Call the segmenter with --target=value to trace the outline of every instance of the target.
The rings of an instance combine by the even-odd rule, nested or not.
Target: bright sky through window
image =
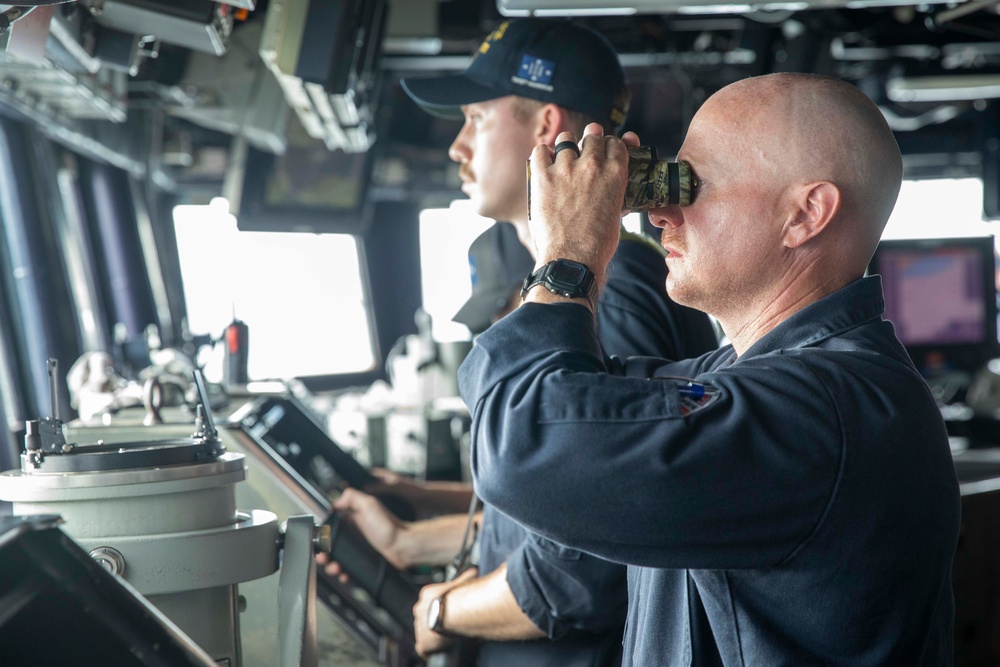
[[[939,238],[995,235],[997,223],[982,220],[983,187],[980,178],[949,179],[914,181],[904,181],[896,206],[883,235],[883,239],[922,238]]]
[[[218,199],[208,206],[179,206],[173,211],[190,329],[195,334],[209,333],[218,338],[235,315],[247,324],[249,331],[248,375],[252,381],[364,371],[375,366],[372,341],[355,237],[348,235],[238,231],[225,199]],[[214,351],[204,371],[210,380],[221,380],[221,343]]]
[[[207,206],[178,206],[174,213],[191,331],[219,336],[234,314],[247,323],[250,330],[250,373],[252,380],[368,370],[375,363],[356,240],[350,235],[252,232],[238,231],[224,199]],[[471,241],[494,222],[476,215],[466,200],[458,200],[446,209],[428,209],[421,213],[420,222],[423,304],[432,317],[434,337],[441,341],[468,340],[469,330],[450,319],[472,293],[467,255]],[[977,178],[904,182],[898,201],[883,238],[921,238],[994,235],[995,224],[981,220],[982,184]],[[206,373],[221,377],[221,360],[207,364]],[[625,227],[637,228],[637,218],[630,215]],[[221,358],[221,345],[214,352]]]

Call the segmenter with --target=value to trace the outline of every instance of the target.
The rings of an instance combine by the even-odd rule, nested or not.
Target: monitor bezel
[[[238,228],[244,231],[272,231],[318,233],[344,233],[362,236],[371,225],[373,201],[370,196],[370,187],[374,162],[373,152],[353,153],[331,152],[330,160],[353,161],[357,173],[354,184],[358,189],[358,197],[354,206],[346,207],[312,206],[300,204],[269,202],[267,198],[268,184],[286,157],[273,154],[250,146],[247,150],[241,193],[241,200],[237,222]]]

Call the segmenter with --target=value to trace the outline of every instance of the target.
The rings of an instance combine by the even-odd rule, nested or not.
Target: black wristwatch
[[[555,294],[571,298],[587,298],[593,307],[596,301],[597,289],[597,282],[595,276],[587,266],[578,262],[561,258],[548,263],[527,276],[523,281],[520,295],[522,300],[527,295],[528,291],[537,285],[542,285]]]

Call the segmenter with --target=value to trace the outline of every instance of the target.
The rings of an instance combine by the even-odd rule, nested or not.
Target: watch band
[[[560,258],[549,262],[527,276],[523,281],[520,296],[522,300],[533,287],[541,285],[553,293],[570,298],[586,298],[590,303],[592,307],[596,307],[597,287],[597,281],[592,271],[585,264],[564,258]]]

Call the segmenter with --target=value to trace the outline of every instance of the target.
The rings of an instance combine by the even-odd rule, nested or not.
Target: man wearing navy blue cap
[[[452,76],[402,80],[406,92],[428,112],[465,121],[448,154],[458,165],[463,188],[480,215],[512,223],[525,247],[533,249],[528,227],[525,162],[536,145],[552,144],[561,131],[580,131],[592,121],[616,135],[625,120],[629,98],[625,75],[612,46],[599,33],[567,20],[526,19],[503,23],[484,40],[466,71]],[[538,538],[487,504],[483,513],[478,578],[426,586],[415,610],[417,647],[424,655],[446,648],[456,636],[482,639],[477,664],[569,667],[619,664],[626,604],[624,567]],[[682,360],[717,347],[716,335],[707,316],[669,301],[663,290],[666,273],[663,251],[650,238],[624,232],[602,295],[598,328],[603,348],[610,354],[665,356]],[[334,505],[352,511],[351,518],[392,563],[403,566],[450,558],[460,540],[465,517],[447,517],[411,524],[387,519],[370,497],[350,489]]]
[[[531,19],[504,22],[483,41],[466,70],[458,75],[404,79],[401,83],[408,94],[423,108],[432,114],[461,120],[464,116],[461,106],[494,100],[511,95],[553,104],[591,116],[608,129],[618,130],[625,122],[630,97],[625,76],[613,48],[602,35],[570,21]]]

